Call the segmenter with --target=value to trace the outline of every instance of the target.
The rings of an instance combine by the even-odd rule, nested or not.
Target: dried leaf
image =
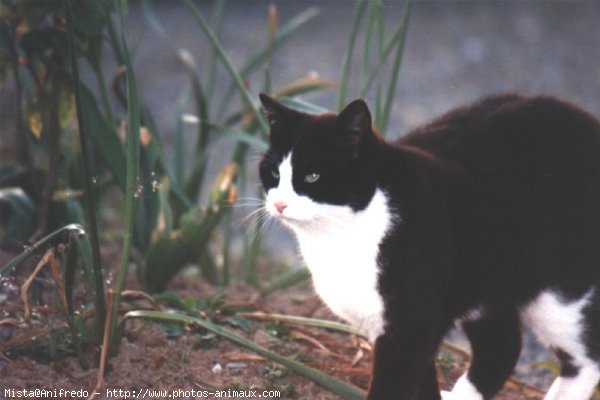
[[[35,113],[30,114],[28,120],[28,124],[31,131],[33,135],[36,139],[40,140],[42,135],[43,129],[43,124],[42,117],[41,113],[37,112],[33,112]]]

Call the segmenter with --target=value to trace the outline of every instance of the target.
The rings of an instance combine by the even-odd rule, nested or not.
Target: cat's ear
[[[294,112],[285,106],[277,100],[263,93],[259,93],[259,97],[265,111],[271,129],[277,128],[281,126],[286,118],[288,118]]]
[[[337,116],[336,123],[338,127],[345,137],[346,141],[352,144],[357,144],[361,138],[370,133],[372,129],[372,119],[371,114],[367,105],[362,99],[357,99],[348,104]]]

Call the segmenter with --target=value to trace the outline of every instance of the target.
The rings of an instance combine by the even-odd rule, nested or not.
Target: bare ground
[[[169,337],[163,328],[156,324],[135,320],[127,323],[119,354],[109,361],[108,372],[98,398],[127,398],[109,390],[137,390],[197,391],[234,390],[274,390],[282,393],[282,398],[327,400],[340,398],[311,381],[224,339],[201,339],[203,333],[189,326]],[[260,345],[342,379],[363,389],[367,389],[371,360],[370,348],[364,340],[356,336],[315,328],[297,325],[280,326],[267,321],[252,320],[250,332],[246,333],[239,329],[233,331]],[[18,327],[7,324],[0,325],[4,341],[0,346],[5,355],[0,362],[0,389],[82,389],[92,392],[97,383],[99,352],[95,349],[87,349],[86,354],[94,368],[83,370],[74,356],[59,357],[50,361],[45,355],[47,349],[27,352],[18,351],[19,344],[6,348],[6,344],[35,328],[36,324],[31,321]],[[225,290],[226,301],[221,310],[241,308],[272,313],[334,319],[308,285],[261,298],[255,289],[238,285]],[[441,388],[449,389],[468,364],[468,355],[458,349],[445,346],[439,353],[438,370]],[[218,290],[199,279],[178,278],[171,287],[183,296],[213,298]],[[526,399],[542,399],[543,393],[511,379],[497,399],[503,400]],[[125,309],[140,308],[149,304],[132,296],[124,304]],[[10,307],[3,307],[13,315],[19,315],[20,304],[15,303]],[[39,305],[33,309],[41,315],[45,306]],[[0,392],[0,399],[8,399],[7,393]],[[80,397],[62,396],[67,399]]]

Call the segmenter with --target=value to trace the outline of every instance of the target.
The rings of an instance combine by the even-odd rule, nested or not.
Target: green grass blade
[[[66,252],[66,257],[64,269],[64,287],[67,310],[65,315],[72,340],[81,368],[86,370],[90,367],[83,351],[79,334],[75,325],[74,317],[75,317],[73,298],[73,294],[75,283],[75,275],[77,264],[77,257],[78,253],[76,245],[77,240],[78,239],[71,237]]]
[[[272,43],[268,45],[247,63],[240,71],[240,75],[245,76],[253,72],[261,66],[269,58],[269,51],[273,51],[280,47],[288,40],[292,37],[294,33],[308,22],[319,14],[319,9],[312,7],[297,15],[279,29],[273,39]]]
[[[66,243],[67,241],[56,240],[66,233],[69,233],[77,235],[82,235],[86,234],[82,226],[78,224],[69,224],[54,231],[41,239],[32,245],[27,247],[25,250],[0,268],[0,278],[2,278],[9,273],[31,255],[38,251],[42,246],[46,246],[51,243]]]
[[[369,5],[367,13],[367,24],[365,30],[365,35],[363,51],[363,60],[360,73],[360,77],[361,87],[364,85],[366,77],[367,72],[369,69],[371,58],[371,52],[372,46],[371,46],[373,30],[377,25],[378,22],[377,17],[378,7],[380,7],[380,1],[374,1],[369,1]]]
[[[205,78],[206,91],[208,98],[212,98],[216,76],[217,64],[218,56],[216,51],[213,47],[213,51],[211,52],[210,59]],[[214,20],[213,21],[213,31],[218,40],[220,37],[222,24],[224,13],[224,4],[225,4],[224,0],[217,0],[214,6],[213,11]]]
[[[244,259],[243,269],[245,282],[253,286],[258,285],[257,263],[261,248],[262,236],[262,231],[268,217],[261,213],[257,216],[257,223],[256,223],[249,239],[245,244]]]
[[[131,318],[144,318],[189,324],[199,326],[234,343],[282,365],[288,368],[294,372],[311,380],[333,393],[338,395],[344,399],[351,400],[361,400],[365,398],[365,393],[358,388],[301,363],[273,352],[219,326],[202,319],[180,314],[152,311],[130,311],[124,316],[124,320]]]
[[[101,113],[95,98],[91,90],[84,84],[80,82],[80,100],[82,121],[86,129],[86,134],[89,139],[94,145],[100,156],[104,165],[106,165],[119,185],[124,189],[126,182],[126,157],[123,145],[114,127]]]
[[[287,315],[281,314],[272,314],[260,312],[237,313],[241,316],[252,319],[267,320],[292,324],[316,327],[352,334],[367,338],[367,335],[363,332],[349,325],[339,322],[321,319]]]
[[[114,116],[113,107],[109,100],[109,96],[108,87],[105,80],[104,75],[104,70],[100,61],[93,69],[96,76],[99,89],[100,87],[101,96],[106,115],[109,122],[112,127],[116,126],[116,122]]]
[[[275,93],[275,97],[291,97],[310,92],[315,91],[326,89],[332,89],[337,87],[337,82],[323,79],[315,78],[304,78],[292,82],[286,85],[281,88]],[[270,93],[270,91],[265,91],[265,93]]]
[[[182,186],[178,184],[172,177],[167,166],[167,165],[163,151],[164,146],[161,144],[161,140],[151,114],[147,107],[141,107],[141,119],[152,135],[152,141],[150,145],[156,161],[157,167],[156,175],[167,175],[170,180],[171,193],[178,202],[183,205],[186,209],[194,206],[194,203],[185,193]]]
[[[114,55],[119,65],[124,65],[124,57],[123,52],[119,38],[119,36],[114,25],[112,18],[107,18],[107,25],[109,36],[109,41],[111,45]],[[107,7],[111,7],[115,10],[119,11],[121,7],[119,7],[118,2],[106,2]]]
[[[283,105],[301,112],[312,114],[319,114],[328,113],[332,111],[327,109],[311,103],[302,100],[286,97],[282,97],[284,98],[279,99]]]
[[[233,217],[233,211],[230,207],[230,209],[226,210],[225,214],[223,218],[224,221],[223,226],[223,251],[222,249],[223,264],[221,281],[223,286],[228,287],[231,281],[231,256],[232,246],[233,224],[234,226]]]
[[[79,130],[79,135],[83,166],[83,173],[84,187],[86,195],[84,199],[85,205],[86,220],[89,225],[88,231],[92,252],[92,266],[94,274],[95,307],[96,311],[95,315],[96,337],[101,339],[104,326],[104,317],[106,313],[106,308],[104,288],[104,282],[100,251],[98,224],[96,214],[97,209],[95,193],[93,189],[92,178],[92,168],[90,164],[91,156],[88,150],[87,126],[83,115],[84,113],[76,53],[75,42],[74,21],[72,7],[72,0],[67,0],[66,5],[67,24],[69,55],[73,80],[73,86],[76,105],[76,111]]]
[[[120,36],[122,52],[126,69],[127,105],[127,123],[126,156],[127,160],[124,214],[124,234],[121,260],[115,284],[115,295],[111,312],[111,327],[110,338],[111,348],[115,345],[116,334],[121,294],[123,289],[128,268],[130,254],[132,243],[136,212],[138,176],[140,147],[140,105],[135,76],[129,53],[123,32],[122,14],[120,14],[121,22],[121,29]]]
[[[376,23],[378,27],[377,38],[377,67],[380,68],[384,61],[383,56],[383,50],[385,38],[385,31],[382,5],[379,1],[379,6],[375,10]],[[376,128],[380,128],[383,112],[383,102],[382,98],[383,88],[383,77],[381,73],[377,75],[377,83],[375,101],[375,113],[374,124]],[[364,85],[365,81],[361,84]]]
[[[262,50],[249,60],[239,73],[242,78],[246,77],[250,74],[255,71],[268,60],[269,53],[280,47],[292,37],[295,32],[319,14],[319,9],[312,7],[295,16],[278,30],[270,46],[269,45],[265,46]],[[229,103],[235,90],[235,84],[231,84],[225,94],[219,106],[219,110],[224,111],[225,105]]]
[[[310,281],[311,277],[310,273],[307,268],[300,268],[287,273],[282,276],[277,278],[261,290],[261,296],[267,296],[279,290],[286,289],[300,284],[305,283]]]
[[[142,13],[144,17],[148,23],[160,36],[165,37],[169,37],[167,31],[154,12],[152,4],[149,0],[143,0],[141,3]]]
[[[265,68],[264,74],[264,78],[263,93],[271,93],[272,91],[272,79],[270,71],[270,64],[269,66]]]
[[[234,81],[246,105],[253,113],[258,123],[259,128],[264,137],[267,137],[269,133],[269,127],[265,118],[261,113],[257,104],[254,100],[247,88],[242,78],[235,68],[227,55],[216,37],[191,0],[185,0],[196,20],[216,51],[219,57]]]
[[[174,150],[175,154],[173,162],[173,177],[175,184],[181,187],[183,185],[184,175],[184,170],[186,166],[185,141],[184,132],[185,134],[185,126],[183,122],[184,106],[187,102],[188,98],[188,91],[184,90],[178,102],[176,113],[176,124],[174,132]]]
[[[405,45],[406,35],[411,13],[412,6],[412,2],[408,0],[401,25],[401,39],[398,41],[395,59],[391,73],[391,81],[388,86],[388,90],[381,119],[381,124],[379,128],[381,133],[385,134],[389,120],[392,104],[396,90],[396,86]]]
[[[407,25],[406,26],[401,22],[397,27],[392,36],[387,43],[383,46],[383,50],[378,63],[375,69],[371,71],[366,81],[366,84],[361,88],[360,95],[364,97],[371,87],[373,83],[379,76],[383,67],[387,61],[393,49],[396,48],[399,42],[403,42],[405,38]],[[412,1],[408,1],[407,7],[410,7]],[[403,18],[405,19],[407,18],[406,11]]]
[[[210,143],[210,138],[211,128],[208,119],[209,119],[206,98],[200,82],[195,72],[190,71],[190,76],[198,114],[200,120],[198,126],[198,134],[193,164],[191,173],[186,185],[186,192],[189,198],[197,200],[200,196],[201,189],[204,178],[209,156],[208,147]]]
[[[350,67],[356,39],[360,25],[361,20],[362,20],[367,2],[366,0],[359,0],[356,5],[349,42],[342,66],[337,102],[337,111],[341,110],[345,104],[345,99]]]
[[[212,128],[216,130],[221,135],[242,143],[245,143],[265,153],[268,149],[268,143],[265,139],[252,135],[252,134],[242,130],[230,127],[214,124],[210,124]]]

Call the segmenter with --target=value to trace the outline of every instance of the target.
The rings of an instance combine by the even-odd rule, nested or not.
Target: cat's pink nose
[[[289,206],[285,203],[280,201],[276,202],[275,202],[274,206],[280,214],[283,213],[284,209],[288,207]]]

